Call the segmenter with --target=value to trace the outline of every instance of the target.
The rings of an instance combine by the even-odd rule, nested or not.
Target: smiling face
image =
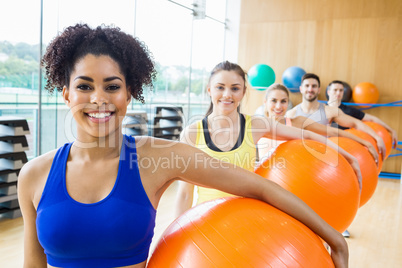
[[[91,54],[87,54],[86,56],[77,61],[71,74],[70,79],[69,88],[63,87],[63,97],[66,103],[71,110],[74,118],[77,123],[77,132],[78,136],[81,140],[105,137],[113,133],[117,133],[121,134],[121,123],[126,113],[128,103],[130,103],[131,97],[129,90],[127,90],[125,78],[121,71],[119,66],[113,59],[108,56],[95,56]]]
[[[245,92],[245,82],[241,76],[234,71],[225,71],[223,70],[218,72],[211,77],[210,82],[208,88],[208,94],[210,95],[213,106],[213,111],[222,114],[227,115],[234,112],[237,112],[237,108],[244,96]]]
[[[301,94],[303,95],[303,98],[309,102],[311,102],[315,101],[318,97],[320,90],[319,84],[317,80],[313,78],[304,79],[300,87]]]
[[[265,107],[269,117],[273,117],[276,119],[282,118],[285,114],[287,110],[289,102],[289,98],[288,94],[284,91],[279,89],[272,89],[268,94],[265,100],[264,99]]]

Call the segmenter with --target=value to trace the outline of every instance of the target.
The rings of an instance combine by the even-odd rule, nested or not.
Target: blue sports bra
[[[154,233],[156,211],[152,205],[143,187],[139,173],[135,141],[134,137],[124,136],[119,165],[118,174],[113,188],[107,197],[97,203],[87,204],[77,202],[69,196],[66,186],[66,164],[72,143],[66,144],[58,150],[54,158],[41,199],[38,206],[36,223],[38,239],[44,250],[49,264],[58,267],[116,267],[132,265],[143,262],[147,259],[152,238]]]

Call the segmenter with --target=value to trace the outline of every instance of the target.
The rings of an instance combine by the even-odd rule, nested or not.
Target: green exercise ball
[[[256,64],[249,69],[248,74],[249,82],[252,87],[258,90],[264,90],[275,82],[275,73],[273,69],[269,66],[265,64]]]

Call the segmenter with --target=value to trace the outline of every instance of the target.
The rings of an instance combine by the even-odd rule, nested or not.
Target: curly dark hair
[[[151,54],[145,44],[132,36],[125,33],[116,27],[99,26],[95,29],[91,29],[87,24],[78,24],[67,28],[50,43],[41,61],[42,66],[46,68],[46,75],[47,81],[45,89],[52,93],[56,87],[57,91],[62,91],[64,85],[69,87],[70,76],[74,68],[75,63],[84,57],[88,54],[92,54],[96,56],[103,55],[109,56],[117,62],[122,72],[125,77],[127,86],[130,87],[131,94],[135,99],[144,103],[143,92],[143,86],[148,86],[152,87],[152,82],[155,78],[156,73],[153,59]]]

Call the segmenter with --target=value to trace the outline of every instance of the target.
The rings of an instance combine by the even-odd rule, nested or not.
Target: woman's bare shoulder
[[[36,183],[40,180],[47,176],[50,170],[55,155],[58,149],[55,149],[31,160],[24,165],[20,171],[18,180],[19,184]]]

